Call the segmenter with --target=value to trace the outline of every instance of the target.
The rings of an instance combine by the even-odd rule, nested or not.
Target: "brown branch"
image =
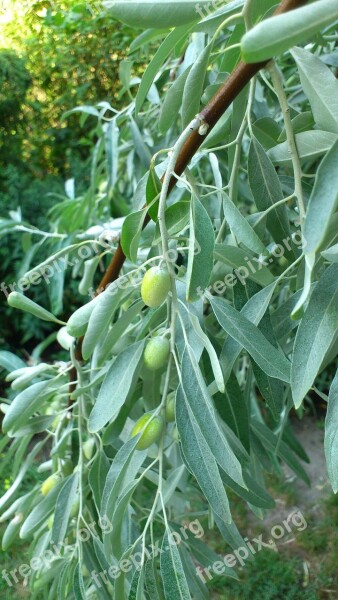
[[[230,105],[250,81],[269,61],[251,64],[247,64],[242,61],[236,67],[200,114],[209,126],[208,133],[210,132]],[[182,148],[175,167],[175,173],[180,177],[207,136],[201,136],[197,131],[193,131],[188,139]],[[100,294],[107,286],[118,278],[126,258],[123,251],[120,242],[114,255],[96,291],[96,295]],[[274,16],[284,13],[299,7],[307,3],[307,0],[283,0],[274,12]],[[76,350],[76,359],[82,361],[82,338],[80,338]],[[170,183],[169,192],[175,186],[177,179],[173,176]],[[148,215],[144,223],[145,228],[150,219]]]

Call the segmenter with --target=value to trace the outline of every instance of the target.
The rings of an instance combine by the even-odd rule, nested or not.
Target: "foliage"
[[[35,2],[23,3],[13,1],[8,9],[11,15],[2,28],[0,43],[4,46],[0,53],[0,130],[2,143],[0,150],[0,210],[2,218],[7,219],[11,210],[20,210],[23,220],[43,230],[48,226],[48,211],[55,203],[55,194],[64,195],[65,179],[75,178],[77,194],[84,193],[89,184],[90,154],[97,140],[96,121],[91,117],[81,122],[75,114],[63,119],[64,114],[76,105],[114,99],[115,105],[120,103],[121,87],[118,75],[120,62],[126,54],[130,38],[128,27],[120,32],[114,20],[101,14],[91,3],[57,2]],[[0,277],[7,285],[19,278],[23,258],[29,245],[27,236],[23,245],[15,234],[8,240],[10,252],[5,248],[0,249],[1,264]],[[51,330],[27,319],[22,322],[16,319],[10,326],[15,338],[39,341]],[[48,302],[47,294],[33,289],[33,297],[39,302]],[[35,256],[38,262],[46,258],[41,248]],[[6,330],[4,338],[11,339]]]
[[[13,456],[12,484],[0,501],[3,518],[10,520],[4,538],[32,540],[32,552],[39,558],[56,543],[64,549],[49,569],[44,563],[29,576],[33,598],[149,598],[208,598],[208,590],[196,573],[220,558],[201,539],[206,524],[217,527],[231,551],[247,545],[232,518],[232,492],[259,518],[275,503],[265,484],[265,472],[280,474],[280,462],[286,463],[300,479],[309,483],[303,464],[307,457],[288,424],[289,411],[299,410],[315,390],[329,403],[326,430],[327,461],[333,490],[337,491],[337,378],[329,389],[316,390],[317,378],[326,368],[336,368],[338,318],[337,203],[338,120],[332,59],[336,40],[335,22],[328,22],[305,49],[300,46],[284,53],[285,45],[273,47],[277,58],[246,85],[232,74],[237,85],[230,108],[225,102],[220,120],[209,133],[209,101],[246,51],[244,31],[270,11],[275,2],[232,1],[204,18],[191,1],[154,3],[147,2],[109,2],[113,14],[129,25],[149,28],[133,40],[128,61],[121,62],[120,76],[128,103],[118,109],[105,102],[80,106],[70,114],[97,118],[97,140],[93,152],[88,188],[80,193],[69,180],[64,194],[49,212],[50,231],[35,230],[17,214],[0,222],[2,236],[28,232],[30,245],[17,289],[9,297],[9,305],[50,324],[55,334],[33,352],[28,365],[12,353],[1,352],[0,363],[7,372],[8,397],[2,406],[4,414],[1,447],[9,461]],[[24,497],[20,489],[25,473],[44,447],[50,457],[42,466],[47,478],[53,475],[53,487],[36,485]],[[151,371],[144,362],[144,348],[155,335],[170,338],[170,354],[163,367]],[[143,276],[154,266],[168,271],[171,283],[156,281],[155,301],[144,304]],[[70,276],[85,302],[68,317],[63,307]],[[139,58],[156,41],[158,48],[139,82],[132,70],[133,59],[137,72]],[[39,283],[48,291],[50,306],[42,306],[31,298],[31,288]],[[41,352],[56,340],[63,352],[61,360],[41,360]],[[183,168],[177,186],[171,176],[192,144],[188,170]],[[175,422],[167,422],[161,433],[167,402],[175,393]],[[147,448],[139,424],[145,413],[147,431],[158,441]],[[35,250],[44,248],[45,259],[37,264]],[[296,39],[291,27],[292,44],[304,42],[304,35]],[[225,575],[236,577],[233,567],[225,566]],[[300,582],[289,570],[293,588]],[[102,283],[99,270],[108,269]]]

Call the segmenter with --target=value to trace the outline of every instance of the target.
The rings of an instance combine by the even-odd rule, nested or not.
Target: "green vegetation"
[[[337,499],[322,500],[329,486],[337,493],[338,347],[338,212],[337,8],[328,0],[284,0],[276,12],[275,0],[233,0],[217,6],[207,0],[162,2],[114,0],[106,3],[41,0],[24,4],[15,0],[4,13],[0,42],[0,203],[1,351],[0,516],[4,562],[0,592],[8,598],[27,594],[34,600],[217,600],[335,598],[335,580]],[[300,486],[310,485],[306,437],[296,422],[309,412],[326,422],[312,429],[323,439],[328,478],[307,496],[318,499],[313,508],[305,501],[297,515]],[[8,592],[5,574],[34,558],[38,565]],[[227,554],[237,557],[237,568],[223,560],[219,573],[215,565]],[[48,552],[56,553],[55,544],[63,550],[52,564],[43,560]],[[259,547],[249,561],[250,540]],[[274,552],[258,542],[270,538]],[[285,511],[294,526],[286,533]],[[213,566],[214,577],[200,578]]]

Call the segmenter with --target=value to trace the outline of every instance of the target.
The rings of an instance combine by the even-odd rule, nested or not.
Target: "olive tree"
[[[289,423],[289,411],[301,413],[303,404],[316,392],[328,403],[325,434],[327,466],[333,489],[338,490],[337,450],[338,380],[336,369],[338,311],[338,182],[337,33],[338,6],[330,0],[284,0],[276,9],[275,0],[228,1],[106,1],[108,13],[137,30],[126,60],[121,63],[120,77],[131,103],[118,111],[107,103],[74,109],[97,117],[102,132],[94,150],[89,191],[79,198],[69,181],[66,197],[52,208],[50,232],[29,229],[29,224],[9,219],[1,221],[2,233],[29,232],[36,244],[47,244],[51,255],[38,266],[28,257],[25,274],[12,286],[8,304],[54,325],[54,333],[34,350],[28,364],[13,354],[1,352],[0,360],[11,386],[2,404],[4,465],[12,464],[12,483],[0,501],[3,521],[8,520],[2,546],[7,549],[17,537],[31,541],[31,562],[28,568],[32,598],[208,599],[208,582],[214,574],[213,565],[226,576],[236,577],[235,563],[220,560],[203,538],[207,530],[217,529],[235,557],[239,548],[249,556],[252,550],[231,516],[234,494],[260,519],[275,504],[264,483],[267,471],[282,475],[282,462],[309,484],[303,463],[308,460]],[[62,312],[62,284],[67,268],[78,283],[79,307],[69,316]],[[41,307],[28,297],[31,286],[54,284],[51,307]],[[30,465],[38,463],[45,480],[23,495],[20,488]],[[150,48],[151,59],[141,78],[133,74],[133,63]],[[128,216],[111,219],[111,202],[127,203]],[[48,347],[56,339],[60,349],[55,361],[49,360]]]

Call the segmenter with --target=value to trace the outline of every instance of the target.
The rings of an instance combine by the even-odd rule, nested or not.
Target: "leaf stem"
[[[305,209],[302,186],[302,172],[297,148],[291,120],[290,111],[286,94],[284,90],[282,77],[277,67],[273,61],[269,67],[275,92],[279,101],[284,121],[288,146],[292,162],[295,182],[295,191],[301,224],[303,223],[305,216]]]

